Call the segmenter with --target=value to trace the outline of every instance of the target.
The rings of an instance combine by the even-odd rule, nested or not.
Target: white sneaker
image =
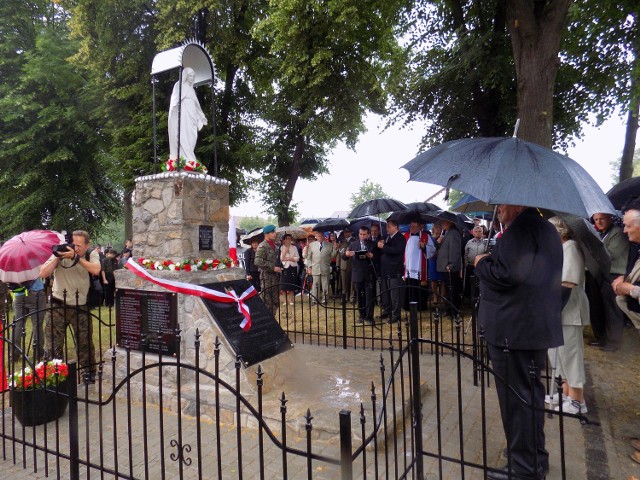
[[[545,403],[552,405],[559,405],[560,401],[560,397],[558,393],[556,393],[552,395],[545,395]],[[562,395],[562,401],[564,402],[568,399],[570,399],[570,397],[564,395],[564,394],[560,394]]]
[[[575,414],[585,414],[588,412],[587,407],[585,402],[580,403],[579,401],[570,399],[570,396],[562,403],[562,410],[564,413]],[[555,411],[561,411],[559,406],[555,408]]]

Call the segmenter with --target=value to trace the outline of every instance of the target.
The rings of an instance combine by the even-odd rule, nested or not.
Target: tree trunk
[[[551,148],[553,128],[553,99],[554,85],[559,65],[558,54],[562,37],[565,31],[566,18],[571,0],[536,1],[526,0],[507,0],[507,19],[510,31],[517,78],[517,90],[518,118],[520,119],[519,138]]]
[[[636,145],[636,139],[639,127],[638,116],[640,113],[640,102],[634,100],[630,106],[628,112],[625,136],[625,141],[621,160],[619,178],[619,182],[631,178],[633,175],[633,161]]]
[[[301,172],[301,163],[306,143],[304,135],[298,134],[296,138],[296,142],[293,157],[293,161],[285,186],[283,198],[276,210],[279,226],[286,226],[290,224],[290,207],[295,187],[296,184]]]

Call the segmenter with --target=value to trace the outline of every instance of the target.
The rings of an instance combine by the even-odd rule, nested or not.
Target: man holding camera
[[[46,278],[54,274],[51,302],[51,314],[48,319],[45,329],[45,358],[63,358],[64,345],[66,337],[66,326],[71,324],[76,339],[79,368],[85,368],[89,375],[89,382],[93,383],[95,376],[95,349],[93,344],[91,322],[89,311],[86,305],[90,281],[89,275],[99,275],[101,268],[98,252],[94,251],[88,256],[90,237],[86,231],[78,230],[72,233],[73,244],[65,246],[56,246],[52,255],[41,268],[40,277]]]

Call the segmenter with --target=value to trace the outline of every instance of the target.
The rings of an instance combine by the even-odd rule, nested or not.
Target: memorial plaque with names
[[[213,250],[213,227],[211,226],[199,225],[199,250]]]
[[[177,326],[177,294],[172,292],[164,292],[123,289],[117,289],[116,294],[116,342],[119,347],[129,346],[132,350],[142,350],[141,340],[144,333],[147,340],[145,351],[172,355],[176,353],[176,343],[175,330]]]
[[[238,310],[236,303],[222,303],[203,299],[207,307],[236,355],[241,355],[243,364],[249,366],[277,355],[292,348],[293,345],[262,300],[259,295],[255,295],[244,303],[250,308],[252,324],[251,328],[246,332],[239,326],[244,317]],[[239,296],[252,285],[246,280],[231,281],[202,285],[208,288],[223,292],[227,289],[233,289]]]

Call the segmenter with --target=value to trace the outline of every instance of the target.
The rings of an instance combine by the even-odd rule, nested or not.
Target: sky
[[[423,124],[416,124],[411,128],[391,127],[385,130],[383,119],[371,114],[366,120],[367,132],[361,136],[354,152],[340,143],[329,155],[328,173],[313,181],[299,180],[295,189],[293,199],[300,213],[298,220],[306,218],[322,218],[332,216],[334,212],[350,210],[350,196],[358,190],[365,180],[380,184],[385,192],[391,197],[404,202],[425,201],[443,187],[418,182],[408,181],[409,173],[400,167],[415,157],[424,131]],[[583,166],[605,192],[613,186],[613,172],[610,162],[620,158],[624,143],[625,121],[615,115],[599,128],[585,126],[583,139],[567,151],[569,156]],[[249,201],[231,208],[231,214],[237,216],[267,216],[258,197],[254,196]],[[448,207],[441,194],[430,201],[444,208]]]

